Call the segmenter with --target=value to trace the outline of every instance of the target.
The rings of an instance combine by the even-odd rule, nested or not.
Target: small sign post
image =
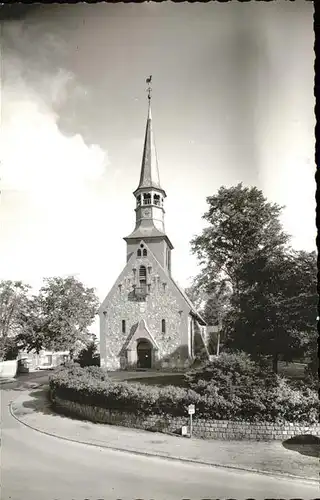
[[[190,404],[188,407],[188,413],[190,417],[190,439],[192,436],[192,430],[193,430],[192,426],[193,424],[192,419],[192,415],[195,414],[195,406],[194,404]]]

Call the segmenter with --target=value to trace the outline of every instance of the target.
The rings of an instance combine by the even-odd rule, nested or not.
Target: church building
[[[126,263],[118,278],[99,308],[100,330],[100,351],[101,365],[109,370],[126,369],[183,369],[191,365],[197,355],[207,358],[208,354],[205,342],[205,332],[206,324],[189,299],[173,279],[171,265],[171,254],[173,246],[165,230],[165,202],[166,194],[160,182],[156,152],[153,135],[151,109],[151,87],[148,91],[148,112],[139,184],[133,194],[136,201],[136,224],[133,232],[124,239],[126,243]]]

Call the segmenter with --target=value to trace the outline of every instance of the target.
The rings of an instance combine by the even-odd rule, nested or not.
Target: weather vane
[[[146,82],[148,86],[147,90],[148,96],[149,102],[151,98],[152,87],[151,86],[152,79],[152,75],[150,75],[146,80]]]

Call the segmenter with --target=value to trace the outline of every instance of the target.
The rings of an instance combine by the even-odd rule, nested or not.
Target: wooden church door
[[[137,345],[137,367],[139,368],[146,369],[151,368],[152,364],[152,347],[149,341],[147,340],[140,340]]]

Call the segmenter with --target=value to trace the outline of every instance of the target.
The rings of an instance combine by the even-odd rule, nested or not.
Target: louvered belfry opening
[[[138,277],[138,283],[134,286],[133,290],[134,292],[134,296],[136,299],[145,301],[148,294],[147,274],[147,270],[146,266],[142,265],[141,265],[138,270],[138,274],[137,279]]]
[[[147,271],[145,266],[140,266],[139,271],[139,278],[140,288],[146,287],[147,277]]]
[[[144,193],[143,196],[143,204],[146,205],[151,205],[151,194],[149,193]]]

